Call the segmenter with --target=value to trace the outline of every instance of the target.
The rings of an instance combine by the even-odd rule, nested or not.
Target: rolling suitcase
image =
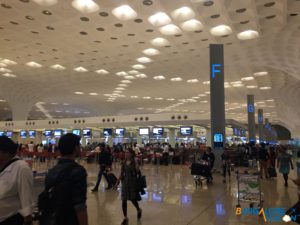
[[[110,172],[110,173],[107,174],[107,176],[111,185],[114,186],[115,186],[117,182],[117,178],[114,174]]]

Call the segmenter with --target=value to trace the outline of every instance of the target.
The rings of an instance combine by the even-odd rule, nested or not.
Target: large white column
[[[212,143],[211,136],[211,129],[207,128],[206,129],[206,146],[211,147],[212,146],[211,143]]]
[[[175,147],[175,128],[169,128],[168,137],[169,135],[169,144],[173,147]]]

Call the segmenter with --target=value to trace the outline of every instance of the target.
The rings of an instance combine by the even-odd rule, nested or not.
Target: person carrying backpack
[[[38,206],[40,214],[40,225],[88,225],[88,220],[86,200],[87,188],[87,174],[85,169],[74,161],[76,157],[78,157],[80,153],[80,138],[79,136],[69,133],[60,138],[58,146],[62,157],[59,159],[58,164],[49,171],[45,180],[45,190],[39,195],[38,202]]]

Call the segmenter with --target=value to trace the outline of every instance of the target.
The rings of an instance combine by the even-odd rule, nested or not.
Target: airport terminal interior
[[[237,224],[246,225],[271,223],[284,224],[295,224],[297,220],[285,212],[298,202],[298,186],[292,181],[300,177],[300,62],[300,0],[0,0],[0,136],[6,135],[19,145],[18,156],[27,162],[33,171],[35,195],[35,201],[44,187],[45,177],[50,169],[54,167],[61,156],[58,147],[59,138],[69,132],[81,137],[81,153],[76,161],[86,169],[88,176],[87,207],[89,224],[117,225],[122,223],[121,185],[108,190],[106,180],[102,178],[98,192],[92,192],[99,169],[99,145],[103,143],[114,158],[109,172],[119,177],[125,149],[133,148],[142,174],[146,176],[147,186],[140,202],[143,213],[141,220],[137,220],[135,208],[128,204],[128,224],[153,225],[194,225]],[[285,150],[294,166],[286,183],[277,162]],[[215,156],[214,166],[201,158],[210,146]],[[266,147],[268,155],[265,171],[260,158],[260,149]]]

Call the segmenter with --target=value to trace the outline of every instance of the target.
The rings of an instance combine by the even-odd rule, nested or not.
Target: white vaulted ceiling
[[[81,2],[81,0],[0,0],[0,99],[7,101],[0,103],[0,116],[2,120],[11,117],[11,111],[17,112],[15,116],[23,116],[33,119],[118,115],[170,112],[199,113],[199,119],[209,119],[209,72],[208,47],[210,43],[223,43],[225,51],[226,118],[246,122],[246,94],[254,94],[258,108],[263,108],[269,121],[284,124],[294,132],[300,132],[300,0],[294,0],[152,0],[84,1],[98,4],[98,8],[90,8],[92,12],[80,12],[72,6],[72,2]],[[123,5],[128,5],[125,12],[117,15]],[[131,10],[133,14],[126,14]]]

